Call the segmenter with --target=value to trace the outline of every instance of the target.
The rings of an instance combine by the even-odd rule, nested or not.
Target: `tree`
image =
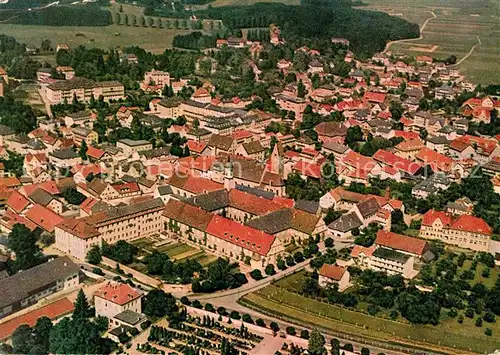
[[[265,269],[265,271],[266,275],[271,276],[275,274],[276,274],[276,272],[275,268],[273,264],[268,264]]]
[[[156,317],[171,316],[175,312],[177,312],[178,308],[176,304],[176,299],[169,292],[168,294],[161,290],[154,289],[147,294],[143,299],[143,304],[144,314],[149,316]]]
[[[333,238],[329,237],[327,238],[326,238],[324,243],[326,248],[332,248],[334,246],[334,242]]]
[[[37,320],[34,330],[35,343],[42,351],[37,353],[49,354],[50,344],[49,340],[50,338],[50,333],[53,327],[52,321],[47,317],[43,316]],[[33,349],[32,352],[33,354]]]
[[[81,145],[79,149],[79,156],[83,159],[81,160],[86,160],[88,159],[87,154],[88,148],[87,144],[85,140],[82,140]]]
[[[364,347],[361,349],[361,355],[370,355],[370,350],[368,348]]]
[[[22,324],[13,332],[12,337],[12,344],[14,353],[23,354],[27,354],[35,344],[35,339],[32,335],[32,330],[27,324]]]
[[[14,268],[14,272],[22,270],[26,270],[39,264],[45,260],[38,245],[36,244],[39,236],[39,232],[31,231],[25,226],[20,224],[15,224],[8,238],[8,247],[15,253],[16,257],[13,263]]]
[[[331,348],[331,355],[340,355],[340,348],[341,348],[339,340],[335,338],[332,338],[330,342]]]
[[[44,39],[41,44],[41,50],[45,52],[49,51],[51,47],[51,41],[48,39]]]
[[[62,192],[61,195],[65,198],[68,203],[75,205],[80,205],[85,201],[87,197],[72,187],[70,187]]]
[[[304,98],[306,93],[306,90],[304,85],[302,81],[303,80],[299,80],[297,87],[297,96],[301,98]]]
[[[391,114],[392,119],[398,121],[400,120],[404,111],[404,110],[400,101],[391,101],[389,110]]]
[[[271,322],[270,325],[270,327],[275,333],[279,331],[279,329],[280,329],[278,324],[275,322]]]
[[[80,289],[77,295],[77,297],[75,301],[75,308],[73,314],[73,318],[82,318],[84,319],[92,317],[94,314],[94,312],[90,306],[84,293],[82,289]]]
[[[317,355],[326,354],[325,343],[325,339],[323,335],[316,329],[313,329],[310,335],[308,345],[309,354],[313,355]]]
[[[101,250],[100,250],[99,246],[95,245],[88,251],[86,258],[88,263],[89,262],[91,264],[96,265],[100,264],[102,260]]]
[[[255,324],[261,327],[265,327],[266,326],[265,321],[260,318],[258,318],[255,323],[257,323]]]
[[[260,270],[259,269],[255,269],[250,272],[250,276],[255,280],[260,280],[264,277],[263,276]]]

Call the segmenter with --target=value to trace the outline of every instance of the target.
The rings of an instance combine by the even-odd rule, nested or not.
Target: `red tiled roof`
[[[424,214],[422,222],[422,225],[427,226],[432,226],[432,225],[438,218],[443,224],[443,225],[447,226],[451,225],[452,219],[449,215],[442,211],[430,210]]]
[[[351,252],[351,257],[357,257],[361,254],[359,253],[363,253],[367,256],[371,256],[376,249],[376,247],[377,246],[373,245],[369,247],[364,247],[359,245],[355,245],[353,248],[353,250]]]
[[[388,165],[392,167],[410,174],[413,175],[422,167],[420,163],[414,162],[411,161],[398,156],[388,151],[380,149],[373,155],[373,159]]]
[[[92,197],[87,197],[87,199],[83,201],[83,202],[80,206],[81,209],[87,213],[90,214],[92,206],[96,203],[98,202],[98,200]]]
[[[278,210],[282,209],[284,207],[283,204],[275,202],[274,200],[270,200],[248,193],[235,189],[229,190],[229,202],[231,207],[259,216]]]
[[[10,337],[13,333],[20,325],[25,324],[29,325],[30,327],[34,326],[39,318],[43,317],[47,317],[52,320],[57,319],[74,311],[74,305],[68,298],[64,298],[27,313],[11,319],[1,324],[0,325],[0,341]]]
[[[228,242],[266,257],[269,252],[275,240],[275,237],[259,230],[255,229],[233,221],[218,215],[214,215],[207,228],[206,232]]]
[[[386,98],[386,94],[382,93],[370,92],[366,92],[363,97],[363,100],[366,101],[378,103],[382,103],[384,102]]]
[[[6,177],[0,178],[0,185],[6,186],[9,187],[16,187],[21,185],[21,183],[17,177],[13,176],[14,177]]]
[[[37,225],[31,221],[20,215],[16,213],[11,210],[7,210],[1,218],[0,220],[2,225],[6,227],[8,230],[12,230],[13,226],[16,224],[21,224],[25,226],[32,231],[37,227]]]
[[[110,186],[118,192],[118,193],[123,194],[138,192],[140,191],[140,188],[137,182],[130,182],[128,183],[114,184]]]
[[[100,159],[105,153],[106,152],[98,148],[91,146],[89,146],[87,151],[87,155],[92,158],[96,159]]]
[[[29,185],[25,185],[21,188],[25,195],[28,196],[37,189],[41,188],[47,192],[52,195],[56,195],[60,193],[60,191],[55,181],[50,180],[42,183]]]
[[[340,281],[346,270],[346,269],[340,266],[336,265],[327,264],[323,264],[319,271],[319,275],[323,276],[336,281]]]
[[[28,199],[21,194],[16,190],[14,190],[7,201],[7,205],[14,211],[17,213],[19,213],[25,209],[30,203]]]
[[[123,305],[142,296],[141,294],[129,285],[120,283],[114,283],[108,282],[105,286],[98,290],[95,294],[95,296],[102,298],[108,301],[119,305]]]
[[[492,228],[481,218],[476,217],[469,215],[462,215],[453,222],[450,228],[473,233],[477,233],[491,235],[492,233]]]
[[[237,130],[232,134],[232,138],[236,139],[237,140],[246,138],[250,138],[254,135],[252,133],[246,130]]]
[[[452,159],[430,149],[424,146],[416,155],[416,159],[421,161],[425,164],[429,164],[434,171],[441,170],[439,171],[449,172],[453,166],[453,161]]]
[[[199,154],[203,152],[207,146],[207,143],[203,142],[196,142],[192,140],[188,140],[187,145],[189,149],[191,152]]]
[[[182,187],[182,189],[195,194],[204,193],[218,190],[223,188],[224,185],[205,178],[201,178],[190,176],[188,176],[187,180]]]
[[[192,97],[198,98],[199,97],[203,97],[210,96],[210,95],[209,91],[205,88],[201,87],[202,88],[198,88],[194,93]]]
[[[400,250],[409,253],[417,255],[422,256],[426,250],[427,244],[425,241],[415,238],[403,235],[390,232],[379,230],[376,237],[375,244],[393,249]]]
[[[298,160],[294,165],[292,169],[298,172],[302,175],[309,177],[315,178],[316,179],[320,179],[322,176],[321,166],[317,164],[309,163],[302,160]]]
[[[24,216],[36,224],[43,229],[49,232],[53,232],[56,225],[62,222],[63,218],[54,212],[36,203]]]

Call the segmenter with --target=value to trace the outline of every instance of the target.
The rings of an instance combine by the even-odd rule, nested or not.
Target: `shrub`
[[[288,326],[286,329],[286,333],[292,335],[296,335],[296,331],[294,327],[292,326]]]
[[[194,308],[201,309],[203,308],[203,306],[199,300],[194,300],[192,303],[192,305]]]
[[[301,338],[305,339],[309,339],[309,331],[305,329],[303,330],[301,330],[300,335]]]
[[[259,280],[263,279],[263,276],[260,270],[259,269],[255,269],[250,272],[250,275],[253,279],[258,281]]]
[[[146,329],[151,325],[151,322],[148,320],[144,321],[146,322],[141,323],[141,329],[145,330]]]
[[[265,269],[265,271],[266,275],[271,276],[277,273],[276,272],[274,265],[270,264],[268,264]]]
[[[204,307],[206,311],[213,312],[215,312],[215,308],[214,307],[211,303],[209,303],[205,304],[205,307]]]
[[[254,322],[252,318],[249,314],[244,314],[242,317],[242,319],[244,322],[254,324]]]
[[[361,349],[361,355],[370,355],[370,350],[368,348],[364,347]]]
[[[255,323],[257,323],[255,324],[261,327],[266,327],[265,321],[263,319],[259,318],[258,318]]]
[[[492,336],[492,329],[490,328],[486,328],[485,333],[484,331],[485,335],[490,336]]]
[[[350,343],[346,343],[345,345],[344,343],[343,349],[347,351],[353,352],[354,350],[354,348],[352,344]]]
[[[463,315],[459,315],[457,319],[457,322],[461,324],[463,323],[464,319]]]
[[[97,268],[93,268],[92,272],[95,274],[102,276],[104,276],[104,272],[100,268],[96,267]]]
[[[474,309],[469,307],[470,308],[467,308],[465,312],[465,316],[469,318],[473,318],[474,316]]]
[[[393,309],[392,311],[391,309],[390,315],[390,319],[395,320],[397,319],[398,315],[399,314],[397,310]]]
[[[454,308],[453,308],[448,311],[448,315],[450,318],[454,318],[458,315],[458,311]]]
[[[188,305],[191,305],[191,301],[187,298],[189,297],[183,296],[180,300],[182,304],[190,306]]]
[[[238,320],[242,318],[241,317],[239,313],[239,312],[233,310],[232,312],[231,310],[230,317],[230,318]]]
[[[324,243],[325,245],[325,247],[330,248],[334,246],[334,240],[330,237],[328,238],[326,238]]]
[[[483,320],[489,323],[493,323],[496,322],[495,315],[493,312],[489,311],[488,311],[484,314],[483,319]]]
[[[481,277],[488,278],[490,277],[490,268],[487,267],[483,269],[481,275],[483,276]]]
[[[217,308],[217,313],[220,315],[224,315],[226,314],[226,310],[225,307],[220,306],[220,307]]]
[[[275,322],[271,322],[270,324],[270,328],[275,332],[278,332],[280,328],[279,329],[279,325]]]
[[[477,318],[475,323],[476,327],[482,327],[482,318]]]

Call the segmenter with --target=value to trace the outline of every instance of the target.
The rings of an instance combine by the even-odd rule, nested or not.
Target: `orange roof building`
[[[472,250],[488,252],[490,245],[492,232],[492,228],[481,218],[468,215],[462,215],[456,219],[443,211],[430,210],[423,215],[422,226],[419,236],[425,239],[437,239],[449,244]]]

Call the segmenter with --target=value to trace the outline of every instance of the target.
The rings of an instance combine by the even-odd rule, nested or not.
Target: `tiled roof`
[[[395,154],[385,150],[380,149],[372,156],[375,160],[388,165],[399,170],[403,171],[412,175],[416,174],[419,170],[422,167],[420,163],[414,162],[396,155]]]
[[[372,256],[377,247],[374,245],[373,245],[369,247],[364,247],[359,245],[355,245],[353,248],[353,249],[351,252],[351,257],[357,258],[355,257],[357,257],[362,253],[366,255],[367,256]]]
[[[377,245],[399,250],[409,253],[414,254],[421,256],[425,253],[427,247],[427,243],[425,241],[415,238],[403,235],[385,231],[379,230],[376,237],[375,244]]]
[[[384,102],[386,98],[386,94],[382,93],[368,92],[366,92],[363,97],[363,100],[373,102],[379,103],[383,103]]]
[[[25,194],[27,196],[31,195],[36,189],[40,188],[44,190],[50,194],[55,195],[60,193],[59,187],[58,187],[56,182],[51,180],[45,182],[37,184],[27,185],[22,186],[22,190]]]
[[[416,159],[422,161],[425,165],[430,165],[434,172],[439,171],[449,172],[453,166],[453,161],[452,159],[430,149],[424,146],[416,155]]]
[[[140,297],[142,294],[127,284],[119,283],[113,283],[109,282],[97,291],[94,295],[98,297],[102,298],[108,301],[119,305],[123,305]]]
[[[336,265],[327,264],[323,264],[319,271],[319,276],[323,276],[336,281],[340,281],[346,270],[346,269],[340,266]]]
[[[10,337],[19,326],[25,324],[31,327],[35,326],[38,319],[42,317],[48,317],[49,319],[54,320],[70,313],[74,310],[74,305],[67,297],[54,302],[32,311],[11,319],[1,324],[0,325],[0,341]]]
[[[21,194],[16,190],[13,190],[11,194],[7,201],[7,205],[13,210],[17,213],[19,213],[25,209],[29,204],[29,201]]]
[[[211,220],[214,215],[199,208],[183,202],[170,199],[167,203],[164,211],[162,215],[170,219],[178,221],[184,224],[202,231],[206,231],[207,227]]]
[[[275,240],[275,237],[259,230],[233,221],[218,215],[214,215],[207,228],[207,233],[208,233],[233,244],[263,256],[266,256],[269,252]]]
[[[456,219],[452,224],[450,228],[453,229],[475,233],[490,235],[492,234],[492,228],[481,218],[476,217],[469,215],[462,215]]]
[[[88,156],[95,159],[100,159],[105,153],[105,151],[95,147],[91,146],[89,146],[87,152],[87,156]]]
[[[62,222],[63,218],[51,210],[48,209],[39,204],[35,204],[24,216],[36,224],[41,228],[48,232],[54,232],[55,226]]]
[[[444,226],[450,226],[452,221],[452,220],[451,216],[446,213],[442,211],[438,211],[434,210],[431,209],[425,213],[423,217],[422,224],[425,226],[432,226],[432,225],[438,218]]]

